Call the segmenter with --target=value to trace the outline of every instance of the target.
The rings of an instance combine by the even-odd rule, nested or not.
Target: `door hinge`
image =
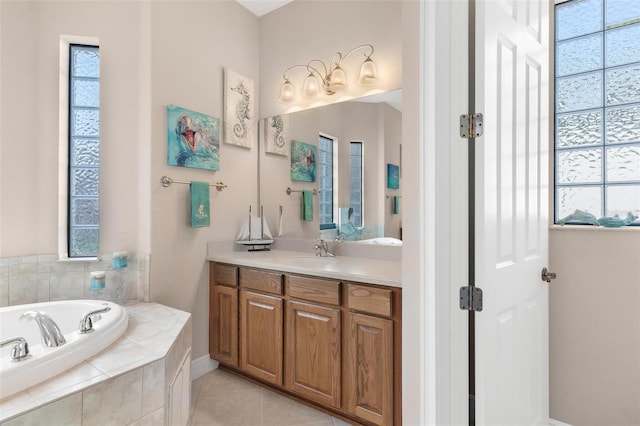
[[[477,311],[482,311],[483,307],[483,297],[481,288],[473,286],[466,286],[460,288],[460,310]]]
[[[460,116],[460,134],[461,138],[475,138],[481,136],[483,133],[483,117],[482,113],[476,113],[472,114],[464,114]]]

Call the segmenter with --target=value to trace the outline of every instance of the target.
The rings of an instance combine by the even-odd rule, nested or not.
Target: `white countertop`
[[[245,251],[226,251],[209,253],[207,260],[244,266],[315,276],[396,287],[402,287],[402,265],[401,261],[375,259],[347,256],[325,257],[317,257],[313,253],[279,250],[249,252]]]

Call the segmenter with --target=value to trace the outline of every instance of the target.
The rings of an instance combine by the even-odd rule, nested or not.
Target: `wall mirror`
[[[402,89],[387,92],[282,115],[276,118],[268,117],[260,120],[259,187],[260,204],[264,206],[265,217],[273,236],[298,239],[334,238],[340,234],[345,242],[367,242],[379,244],[402,244]],[[313,220],[303,220],[302,209],[302,190],[317,191],[313,198]],[[296,169],[307,171],[306,175],[295,175]],[[285,142],[284,147],[274,139],[278,137]],[[292,161],[294,172],[292,177]]]

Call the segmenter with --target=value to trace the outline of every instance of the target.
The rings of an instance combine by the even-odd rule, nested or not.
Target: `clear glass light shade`
[[[335,92],[343,90],[346,88],[346,75],[343,69],[342,69],[338,64],[331,74],[329,89]]]
[[[362,85],[368,85],[374,83],[377,79],[377,69],[375,63],[368,57],[363,63],[361,67],[358,83]]]
[[[303,96],[307,98],[311,98],[317,96],[319,88],[318,80],[311,72],[305,80],[302,91]]]
[[[296,94],[295,88],[291,82],[287,78],[281,88],[280,96],[279,101],[283,103],[288,103],[292,102],[295,98]]]

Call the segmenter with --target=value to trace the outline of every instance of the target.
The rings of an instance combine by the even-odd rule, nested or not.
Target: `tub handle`
[[[110,311],[112,307],[106,306],[105,308],[99,309],[88,313],[84,315],[80,322],[80,333],[85,334],[90,333],[94,331],[93,324],[93,318],[96,316]],[[97,322],[97,317],[96,320]]]
[[[13,337],[0,342],[0,348],[7,345],[14,344],[11,351],[11,362],[17,362],[22,361],[27,359],[32,355],[30,355],[27,341],[21,337]]]

